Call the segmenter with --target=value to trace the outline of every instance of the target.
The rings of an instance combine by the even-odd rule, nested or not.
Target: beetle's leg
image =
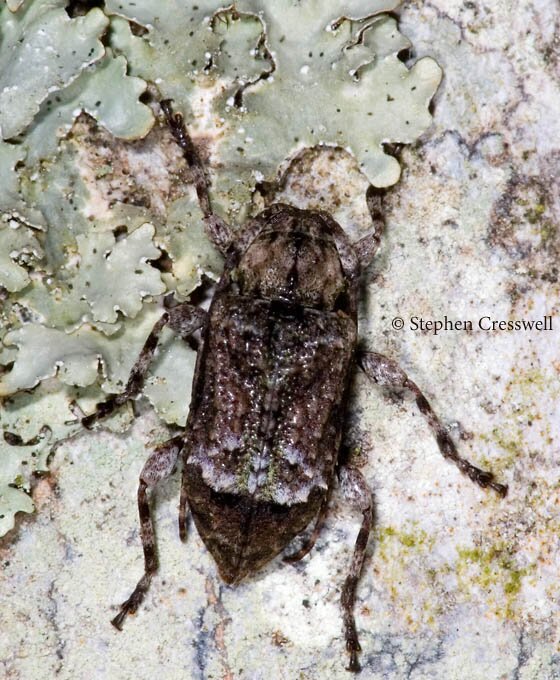
[[[182,114],[173,111],[171,100],[162,100],[160,104],[175,140],[182,150],[185,159],[193,174],[194,183],[200,207],[204,217],[207,235],[224,256],[233,239],[231,227],[212,211],[209,193],[209,180],[201,158],[186,128]]]
[[[370,185],[367,192],[366,197],[367,206],[372,219],[373,229],[370,233],[353,244],[355,250],[359,260],[362,271],[370,264],[379,248],[385,228],[385,221],[382,207],[382,203],[384,192]]]
[[[354,607],[357,584],[361,573],[365,557],[367,544],[373,523],[373,503],[372,494],[362,474],[357,468],[347,465],[338,469],[343,493],[362,512],[362,523],[356,541],[350,569],[343,586],[341,596],[341,601],[346,648],[351,657],[347,670],[354,672],[360,672],[360,665],[358,659],[358,653],[361,649],[358,638],[354,614]]]
[[[150,456],[142,469],[138,490],[138,503],[140,522],[140,530],[144,555],[145,571],[131,595],[121,606],[120,613],[110,622],[121,631],[123,622],[127,615],[135,612],[143,600],[150,585],[153,574],[157,571],[158,564],[156,552],[153,527],[147,493],[148,489],[152,489],[161,481],[171,475],[175,467],[179,453],[183,445],[183,440],[180,435],[165,442],[156,448]]]
[[[460,456],[453,441],[445,428],[416,384],[408,378],[404,371],[392,360],[380,354],[373,352],[367,352],[360,355],[358,359],[360,366],[371,380],[382,386],[398,389],[400,388],[407,389],[413,393],[418,407],[430,426],[443,456],[454,462],[456,466],[474,482],[483,488],[491,488],[503,498],[507,492],[507,486],[494,481],[493,473],[478,468]]]
[[[38,434],[34,437],[26,441],[23,440],[21,436],[15,433],[4,430],[3,437],[7,444],[11,446],[19,446],[23,447],[30,446],[35,446],[41,442],[46,436],[52,435],[52,429],[47,425],[43,425]]]
[[[179,507],[179,533],[181,541],[185,542],[187,537],[187,520],[188,512],[187,503],[188,501],[186,479],[186,466],[184,467],[181,488]]]
[[[184,340],[187,341],[192,334],[204,325],[207,315],[206,311],[200,308],[185,302],[165,310],[168,316],[167,325],[171,329]]]
[[[89,429],[95,422],[111,413],[129,400],[134,398],[140,393],[150,364],[153,357],[162,331],[165,326],[169,326],[183,338],[186,338],[203,325],[206,315],[203,310],[187,303],[184,303],[173,308],[166,310],[162,317],[157,321],[144,344],[140,354],[133,367],[124,390],[120,393],[111,395],[104,401],[96,405],[96,411],[82,419],[82,425]]]
[[[320,508],[312,533],[305,541],[300,549],[293,553],[287,555],[283,557],[283,561],[290,563],[294,563],[304,558],[313,548],[320,533],[326,517],[331,493],[332,486],[330,486]]]

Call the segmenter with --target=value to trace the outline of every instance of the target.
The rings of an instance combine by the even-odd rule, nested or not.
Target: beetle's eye
[[[232,273],[232,280],[236,283],[242,288],[244,285],[245,281],[245,277],[243,271],[238,268],[233,271]]]

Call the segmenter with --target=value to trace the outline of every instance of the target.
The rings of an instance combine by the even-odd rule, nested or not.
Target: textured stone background
[[[446,76],[435,100],[435,125],[418,145],[402,150],[403,177],[386,198],[388,226],[381,253],[367,274],[361,324],[363,344],[399,360],[452,429],[464,455],[496,472],[511,488],[505,501],[477,488],[441,458],[428,428],[411,403],[387,396],[358,375],[350,411],[351,431],[362,448],[356,458],[376,494],[376,529],[359,589],[358,621],[362,646],[363,678],[528,679],[560,678],[559,600],[560,360],[558,293],[560,116],[560,9],[556,0],[409,2],[400,13],[402,31],[412,39],[416,56],[433,55],[443,67]],[[295,568],[276,560],[259,575],[234,589],[221,584],[211,559],[193,530],[185,547],[177,538],[178,474],[158,491],[156,510],[161,569],[144,607],[118,634],[108,622],[143,570],[135,503],[137,478],[148,448],[165,437],[165,430],[146,408],[127,435],[87,434],[58,448],[51,471],[33,490],[38,514],[25,518],[1,544],[3,605],[0,611],[0,660],[5,678],[32,680],[42,678],[180,679],[347,678],[338,606],[339,594],[359,524],[357,514],[335,493],[329,519],[313,553]],[[364,219],[364,184],[342,153],[311,154],[294,169],[284,192],[291,201],[309,205],[320,195],[345,224]],[[441,320],[445,314],[452,319],[528,319],[553,315],[554,332],[443,332],[437,335],[410,330],[410,316]],[[391,329],[391,319],[398,315],[406,321],[402,332]],[[312,169],[312,183],[302,176]]]

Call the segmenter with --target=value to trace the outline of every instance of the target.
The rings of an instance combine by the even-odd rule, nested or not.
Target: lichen
[[[439,565],[437,571],[430,565],[430,558],[438,541],[437,533],[428,532],[421,528],[417,522],[407,522],[398,528],[391,525],[377,526],[374,531],[375,559],[377,565],[376,578],[380,586],[385,589],[390,599],[392,606],[411,631],[425,625],[432,627],[441,608],[440,600],[436,595],[438,588],[438,581],[447,569],[447,565]]]
[[[543,369],[526,370],[519,375],[514,371],[506,387],[512,405],[510,413],[504,413],[499,428],[495,428],[489,433],[480,433],[480,439],[490,443],[494,452],[498,454],[493,456],[492,461],[483,457],[481,461],[483,465],[491,465],[496,474],[514,467],[520,461],[526,460],[527,455],[531,455],[532,443],[532,427],[539,428],[542,440],[552,442],[552,433],[548,427],[544,430],[541,423],[542,417],[538,416],[541,402],[542,394],[547,393],[558,397],[560,393],[556,376],[553,371],[547,367]],[[515,407],[516,403],[523,403],[525,406],[522,418]]]
[[[30,263],[33,259],[38,260],[42,258],[43,252],[40,244],[33,231],[15,220],[0,225],[0,285],[10,292],[14,293],[26,287],[30,281],[27,269],[21,265]]]
[[[516,606],[516,601],[521,589],[524,577],[534,572],[535,564],[522,567],[517,564],[511,549],[502,542],[486,549],[474,548],[459,548],[456,568],[459,585],[462,589],[470,589],[478,587],[489,593],[494,590],[494,615],[510,619],[515,618]]]
[[[5,7],[0,10],[0,18],[3,39],[0,45],[0,133],[3,139],[9,139],[24,132],[39,112],[41,104],[52,94],[62,90],[76,79],[85,68],[101,59],[104,53],[104,47],[100,40],[108,25],[108,19],[99,8],[94,8],[84,16],[70,19],[64,8],[67,3],[62,0],[36,0],[25,4],[15,10]]]
[[[442,76],[438,65],[425,57],[409,68],[398,57],[410,44],[398,31],[395,19],[383,14],[400,4],[395,0],[313,2],[242,0],[233,6],[213,0],[167,3],[165,13],[156,0],[111,0],[76,17],[64,0],[12,1],[0,8],[0,284],[2,288],[0,393],[9,412],[25,393],[24,419],[5,415],[1,427],[29,441],[47,424],[52,429],[29,464],[28,448],[2,443],[0,494],[3,533],[12,526],[14,512],[31,510],[28,492],[33,473],[45,469],[51,446],[79,429],[69,405],[75,400],[86,410],[105,394],[122,390],[133,362],[161,310],[163,294],[185,301],[204,277],[218,278],[222,260],[205,236],[203,222],[185,163],[167,131],[156,123],[158,98],[172,98],[183,113],[210,169],[214,207],[232,221],[239,223],[259,207],[257,184],[274,182],[305,147],[334,146],[354,155],[367,182],[384,187],[399,180],[399,162],[385,151],[386,142],[413,143],[431,122],[428,106]],[[167,423],[185,423],[195,353],[168,331],[143,393]]]

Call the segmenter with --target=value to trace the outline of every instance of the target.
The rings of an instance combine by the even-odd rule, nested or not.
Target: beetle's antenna
[[[383,197],[385,192],[370,185],[366,194],[366,199],[368,210],[371,215],[373,230],[364,237],[353,244],[361,265],[362,271],[370,264],[378,250],[381,243],[381,239],[385,228],[385,220],[383,210]]]
[[[213,215],[209,195],[209,181],[203,164],[197,149],[194,144],[186,128],[182,114],[174,112],[171,104],[172,100],[169,99],[161,101],[161,107],[165,115],[173,136],[182,150],[185,158],[194,176],[194,182],[200,206],[205,219]]]
[[[174,111],[172,105],[172,99],[161,100],[160,104],[175,140],[182,150],[185,159],[193,174],[194,183],[200,207],[206,224],[208,237],[224,255],[232,241],[231,230],[228,224],[213,212],[209,192],[210,183],[201,157],[186,128],[182,114]]]

